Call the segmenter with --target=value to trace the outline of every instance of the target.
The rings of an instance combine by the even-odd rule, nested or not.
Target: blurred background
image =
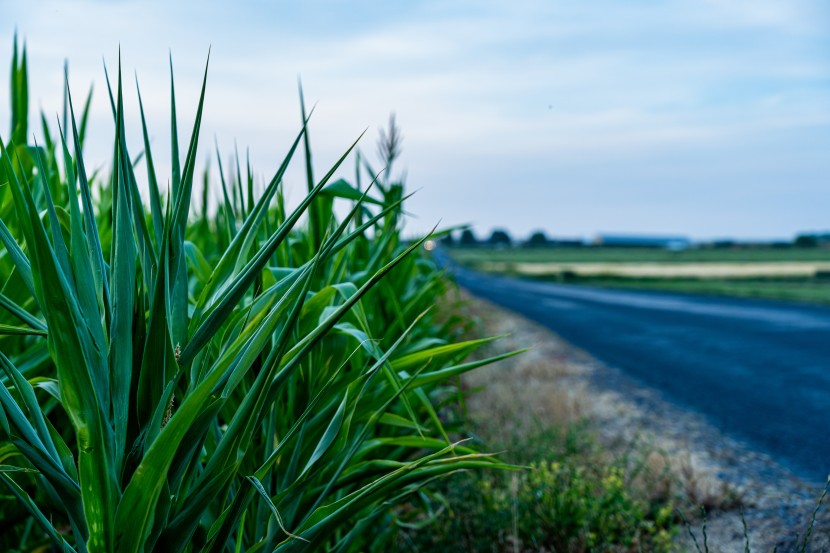
[[[167,169],[161,152],[169,151],[169,96],[168,53],[173,57],[180,120],[190,126],[207,54],[211,53],[202,144],[204,156],[213,155],[214,135],[224,155],[249,148],[253,165],[261,176],[272,173],[301,124],[296,79],[301,76],[308,104],[317,104],[310,127],[317,165],[324,170],[368,127],[362,150],[374,160],[376,135],[394,111],[403,133],[403,156],[392,172],[406,171],[409,189],[421,189],[409,203],[411,233],[427,231],[440,219],[444,225],[471,223],[481,239],[498,227],[525,241],[535,229],[560,239],[595,240],[600,234],[764,241],[793,240],[798,233],[828,230],[830,194],[830,4],[821,0],[644,1],[382,2],[165,2],[58,0],[3,4],[0,25],[0,59],[10,59],[14,32],[27,42],[33,115],[41,108],[49,117],[62,109],[62,67],[68,57],[71,86],[79,98],[94,84],[89,159],[107,165],[112,119],[107,101],[102,59],[114,73],[120,48],[125,80],[138,76],[161,171]],[[305,186],[298,166],[286,183],[290,198],[299,199]],[[126,120],[135,144],[139,144],[139,121]],[[135,108],[135,93],[125,99]]]

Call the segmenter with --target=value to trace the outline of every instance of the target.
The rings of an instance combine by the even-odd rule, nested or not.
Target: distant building
[[[612,234],[599,234],[593,239],[593,244],[598,246],[615,247],[654,248],[673,250],[682,250],[691,247],[691,240],[685,237],[679,236],[655,236]]]
[[[549,241],[549,245],[556,247],[567,248],[571,248],[582,247],[588,245],[588,242],[582,239],[572,238],[551,238]]]

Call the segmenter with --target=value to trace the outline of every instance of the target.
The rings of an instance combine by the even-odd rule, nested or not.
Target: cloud
[[[99,60],[104,52],[111,68],[120,43],[129,83],[136,67],[160,164],[164,166],[168,143],[169,86],[166,65],[168,49],[173,50],[181,126],[190,125],[207,48],[213,46],[206,107],[204,146],[216,135],[222,148],[250,145],[253,164],[263,172],[274,169],[299,127],[296,77],[301,74],[308,101],[319,101],[311,126],[317,164],[331,163],[366,126],[371,128],[363,149],[373,154],[375,130],[396,110],[405,135],[404,158],[413,187],[424,187],[409,209],[419,213],[425,229],[440,217],[449,224],[475,219],[485,226],[509,226],[521,232],[539,227],[568,234],[588,234],[595,230],[682,222],[691,226],[671,230],[700,235],[786,235],[804,227],[820,228],[827,215],[817,208],[830,200],[825,184],[829,171],[822,155],[830,144],[830,57],[829,6],[821,0],[706,0],[554,2],[547,1],[378,3],[374,2],[311,2],[281,7],[269,2],[121,2],[114,4],[83,0],[43,2],[38,10],[18,3],[0,25],[0,54],[10,43],[15,22],[28,38],[36,102],[49,114],[60,107],[60,68],[64,57],[70,58],[73,87],[95,81],[97,99],[92,123],[97,132],[89,153],[105,164],[111,124]],[[737,204],[712,203],[714,190],[752,206],[752,213],[729,219]],[[769,218],[769,210],[782,205],[782,195],[792,216]],[[127,123],[138,145],[138,121],[134,113]],[[704,211],[718,227],[688,213]],[[0,105],[0,131],[7,127]],[[302,183],[296,170],[288,181]],[[516,194],[504,195],[506,182]],[[136,106],[132,89],[126,100]]]

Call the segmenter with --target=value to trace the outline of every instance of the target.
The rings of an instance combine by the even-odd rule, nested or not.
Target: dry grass
[[[698,455],[687,451],[673,456],[671,460],[673,474],[677,475],[679,481],[683,488],[683,492],[692,504],[701,507],[708,512],[717,510],[722,511],[740,508],[744,503],[744,494],[742,490],[717,477],[711,468],[702,463]]]

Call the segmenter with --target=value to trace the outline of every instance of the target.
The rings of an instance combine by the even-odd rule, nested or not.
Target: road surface
[[[776,458],[780,462],[807,480],[823,482],[830,473],[830,308],[790,303],[655,292],[629,291],[516,279],[482,274],[455,266],[451,267],[460,285],[474,294],[537,321],[609,365],[615,366],[648,386],[660,390],[668,400],[701,413],[723,431]]]

